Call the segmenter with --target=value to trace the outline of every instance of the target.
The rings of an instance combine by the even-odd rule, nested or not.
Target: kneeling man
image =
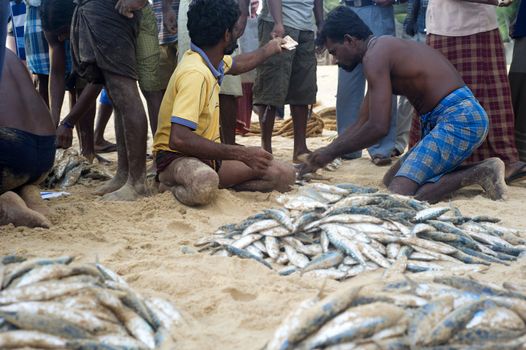
[[[209,203],[214,197],[219,187],[262,192],[275,190],[288,191],[295,180],[295,172],[292,166],[274,160],[271,154],[258,147],[246,147],[219,143],[219,90],[225,73],[237,75],[249,71],[269,57],[280,52],[283,39],[277,38],[255,52],[240,55],[233,58],[229,55],[234,51],[239,29],[236,25],[240,14],[238,4],[233,0],[193,0],[188,13],[188,28],[192,43],[191,50],[187,51],[171,78],[161,106],[159,117],[159,124],[154,140],[154,150],[161,191],[169,189],[179,201],[187,205],[203,205]]]
[[[488,133],[488,116],[453,66],[439,53],[425,45],[392,37],[375,37],[369,29],[351,9],[339,6],[329,14],[322,31],[321,39],[328,50],[336,59],[341,68],[350,71],[362,62],[368,85],[368,91],[361,107],[359,120],[329,145],[311,154],[300,171],[304,173],[316,170],[339,156],[369,147],[388,134],[390,122],[391,94],[406,96],[420,115],[423,139],[391,168],[384,177],[384,184],[394,193],[414,196],[421,200],[436,202],[457,189],[474,184],[480,184],[492,199],[502,199],[506,191],[503,162],[495,157],[471,166],[460,166],[482,142]]]

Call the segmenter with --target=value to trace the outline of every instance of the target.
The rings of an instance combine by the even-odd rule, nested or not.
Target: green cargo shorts
[[[289,27],[285,26],[285,35],[288,35],[298,42],[297,48],[291,51],[285,50],[281,53],[270,58],[257,68],[256,78],[253,91],[254,93],[254,104],[259,105],[268,105],[278,107],[282,106],[286,104],[293,105],[310,105],[316,102],[317,85],[316,76],[316,63],[315,51],[314,32],[310,31],[302,31]],[[260,47],[264,46],[271,38],[270,34],[273,28],[274,23],[262,20],[258,22],[258,32]]]
[[[140,23],[139,32],[137,39],[137,44],[136,53],[138,77],[140,88],[144,91],[161,91],[161,86],[159,68],[160,52],[158,38],[158,32],[156,19],[151,5],[147,5],[142,10],[142,18]]]
[[[177,41],[171,43],[162,45],[160,47],[160,58],[159,67],[160,83],[162,90],[166,90],[170,79],[176,68],[178,63],[178,55],[177,48],[178,50],[178,45]]]

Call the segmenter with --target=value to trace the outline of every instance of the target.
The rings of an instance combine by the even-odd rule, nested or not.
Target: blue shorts
[[[100,104],[105,105],[112,106],[112,103],[109,97],[105,88],[103,88],[100,95],[99,102]]]
[[[421,116],[422,140],[403,157],[401,167],[395,176],[402,176],[410,179],[421,185],[430,182],[437,182],[443,175],[456,169],[463,161],[469,157],[478,146],[483,142],[487,135],[489,122],[487,114],[468,87],[465,86],[454,91],[442,99],[436,107],[430,112]]]

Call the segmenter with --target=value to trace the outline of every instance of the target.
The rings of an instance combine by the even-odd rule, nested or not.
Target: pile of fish
[[[0,259],[0,349],[22,348],[55,349],[129,349],[156,349],[171,341],[169,331],[171,326],[183,321],[180,313],[166,300],[155,297],[145,299],[137,293],[117,274],[100,264],[80,264],[72,263],[73,257],[63,257],[52,259],[34,259],[28,260],[15,256],[6,256]]]
[[[306,300],[285,318],[267,345],[266,350],[347,349],[381,350],[388,349],[446,349],[450,350],[463,349],[518,349],[526,349],[526,286],[506,282],[503,288],[493,285],[485,284],[466,278],[451,276],[449,277],[437,277],[430,281],[415,281],[408,279],[403,281],[375,284],[362,287],[345,287],[321,300],[318,296]]]
[[[526,241],[520,237],[519,232],[496,224],[500,219],[484,216],[465,217],[456,207],[430,207],[427,203],[403,196],[378,192],[374,189],[348,184],[331,185],[316,183],[301,188],[298,195],[278,197],[283,208],[265,210],[244,220],[240,223],[224,225],[211,235],[202,238],[194,244],[201,249],[217,255],[251,258],[284,275],[297,273],[341,280],[355,276],[367,270],[386,269],[388,274],[444,270],[461,272],[482,270],[492,263],[508,264],[518,258],[526,249]]]
[[[75,185],[80,179],[109,180],[112,176],[104,167],[99,164],[90,164],[86,158],[81,155],[75,150],[71,148],[69,149],[57,149],[54,166],[47,177],[44,182],[44,186],[48,188],[53,188],[58,187],[62,189]]]

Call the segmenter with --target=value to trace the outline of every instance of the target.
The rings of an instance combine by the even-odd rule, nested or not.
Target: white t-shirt
[[[466,36],[489,31],[498,28],[496,12],[496,6],[469,2],[460,0],[429,0],[426,17],[426,30],[428,34],[457,37],[460,36]]]
[[[304,31],[315,31],[314,11],[313,13],[314,5],[314,0],[282,0],[282,9],[283,23],[285,26]],[[264,0],[263,7],[261,14],[261,18],[266,21],[275,22],[269,10],[268,4],[268,0]]]

